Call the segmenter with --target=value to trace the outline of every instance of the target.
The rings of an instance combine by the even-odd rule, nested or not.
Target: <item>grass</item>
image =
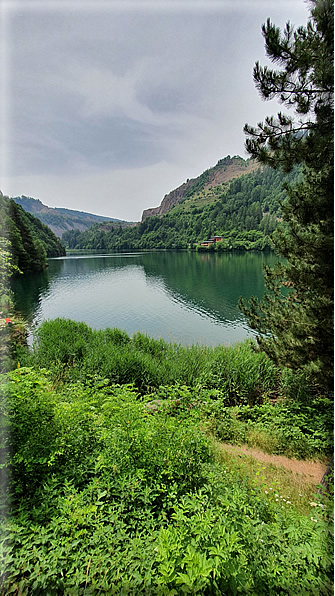
[[[36,333],[32,353],[21,351],[18,357],[22,366],[38,366],[48,368],[59,376],[62,372],[65,379],[79,380],[91,375],[99,375],[113,383],[133,383],[143,393],[160,386],[178,383],[193,386],[199,385],[208,389],[219,388],[230,404],[262,401],[264,396],[278,391],[280,382],[280,374],[278,370],[264,354],[253,351],[251,341],[231,347],[209,348],[205,346],[194,345],[187,347],[150,338],[139,332],[132,337],[117,329],[93,330],[85,324],[63,319],[43,322]]]
[[[245,478],[251,487],[258,486],[266,498],[273,502],[280,502],[282,508],[287,508],[292,505],[300,514],[307,515],[310,511],[311,507],[310,503],[321,499],[317,494],[317,483],[312,481],[302,474],[296,473],[288,469],[281,465],[276,465],[273,463],[261,462],[250,455],[243,453],[242,449],[237,447],[233,450],[225,448],[226,447],[213,439],[213,447],[217,459],[224,468],[230,471],[235,470]]]
[[[301,459],[321,459],[331,454],[333,447],[333,402],[329,399],[321,395],[313,398],[306,402],[301,402],[290,399],[285,399],[272,403],[268,401],[252,406],[243,404],[231,407],[225,405],[225,401],[219,398],[215,400],[205,401],[201,406],[203,414],[207,419],[210,431],[220,441],[235,444],[245,444],[268,453]]]

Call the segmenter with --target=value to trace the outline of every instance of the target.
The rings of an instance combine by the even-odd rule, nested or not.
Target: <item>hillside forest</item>
[[[12,264],[22,272],[27,273],[43,270],[47,265],[47,258],[61,256],[65,255],[65,249],[61,242],[50,229],[47,225],[43,224],[39,219],[27,212],[13,200],[0,194],[0,237],[6,239],[10,244],[11,258]]]
[[[298,180],[300,170],[296,168],[292,173],[285,175],[280,171],[265,167],[248,174],[243,174],[233,180],[208,187],[211,170],[207,170],[197,178],[178,203],[162,215],[149,216],[132,228],[109,223],[97,224],[85,231],[71,230],[63,234],[62,240],[68,249],[124,250],[131,249],[180,249],[191,248],[214,235],[223,235],[223,240],[214,247],[218,250],[268,250],[273,248],[271,236],[281,218],[281,206],[287,196],[283,184]],[[229,156],[216,164],[223,169],[231,161]],[[246,163],[240,157],[234,159]]]

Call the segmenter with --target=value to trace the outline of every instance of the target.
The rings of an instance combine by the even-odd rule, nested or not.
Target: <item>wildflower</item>
[[[317,505],[318,504],[314,502],[310,502],[310,504],[312,507],[316,507]]]
[[[276,499],[277,503],[279,500],[277,497]]]
[[[268,494],[268,492],[269,491],[265,490],[265,494]]]
[[[287,501],[287,504],[291,504],[291,502],[289,501]]]

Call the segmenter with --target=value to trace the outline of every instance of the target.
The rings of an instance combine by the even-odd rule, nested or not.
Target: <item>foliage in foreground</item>
[[[269,452],[302,458],[320,457],[331,452],[333,443],[332,438],[333,403],[330,397],[313,391],[306,378],[276,367],[265,354],[255,351],[253,342],[248,341],[241,344],[211,348],[195,345],[188,347],[153,339],[138,332],[132,337],[118,329],[94,330],[85,324],[65,319],[57,319],[46,321],[38,328],[32,354],[18,347],[16,357],[19,365],[48,369],[54,385],[61,383],[89,383],[90,379],[99,378],[109,385],[131,383],[141,396],[152,402],[152,408],[156,409],[167,403],[174,404],[188,412],[199,410],[208,422],[208,428],[217,439],[234,443],[245,443]]]
[[[54,385],[54,378],[46,371],[28,368],[19,368],[2,379],[2,446],[5,450],[5,466],[10,484],[10,496],[2,494],[3,511],[11,516],[2,525],[2,593],[39,594],[154,594],[284,594],[327,594],[331,592],[332,543],[324,501],[307,516],[302,515],[288,502],[284,504],[269,498],[236,469],[225,470],[217,463],[198,408],[193,406],[196,390],[176,388],[180,398],[165,399],[162,393],[158,408],[152,408],[152,395],[141,397],[131,385],[119,386],[95,380]]]

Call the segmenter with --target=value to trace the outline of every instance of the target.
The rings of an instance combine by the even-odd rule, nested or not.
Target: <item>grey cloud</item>
[[[279,26],[289,19],[298,24],[305,24],[308,14],[303,0],[277,1],[240,0],[215,2],[208,1],[203,3],[181,2],[156,2],[151,6],[139,2],[143,9],[136,9],[135,4],[106,2],[88,10],[87,3],[39,3],[39,10],[18,9],[9,16],[10,61],[9,94],[10,118],[8,123],[11,161],[8,193],[38,196],[48,204],[53,197],[41,197],[39,189],[48,188],[47,177],[64,178],[65,187],[71,175],[71,189],[78,188],[79,200],[84,200],[85,191],[80,175],[115,175],[114,180],[119,181],[118,171],[138,172],[146,167],[167,181],[169,172],[176,172],[170,186],[161,190],[163,194],[187,178],[198,174],[227,154],[244,153],[243,124],[253,124],[278,108],[261,103],[252,80],[252,69],[256,59],[265,62],[261,25],[269,15]],[[142,198],[136,193],[137,201],[143,201],[143,208],[159,203],[161,197],[148,199],[149,190],[144,189]],[[16,181],[27,184],[30,176],[32,187],[18,189]],[[151,188],[162,188],[158,179]]]

